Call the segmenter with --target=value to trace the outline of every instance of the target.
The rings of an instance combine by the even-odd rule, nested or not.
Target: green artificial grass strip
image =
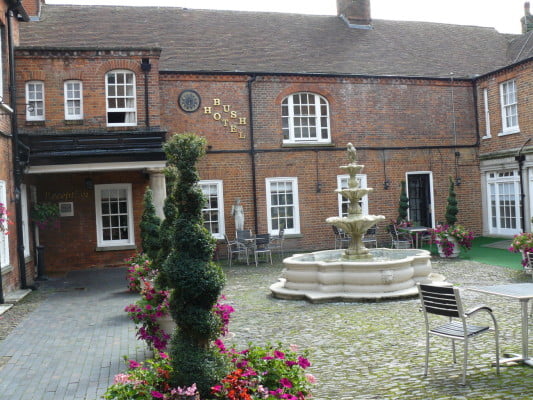
[[[512,269],[519,270],[523,270],[522,261],[522,257],[520,253],[513,253],[506,249],[501,249],[489,247],[482,247],[485,245],[505,240],[505,238],[483,237],[478,237],[474,239],[472,249],[466,252],[462,250],[459,258],[466,260],[470,260],[487,264],[492,265],[506,267]],[[432,245],[431,250],[432,254],[438,256],[438,253],[436,249],[436,245]]]

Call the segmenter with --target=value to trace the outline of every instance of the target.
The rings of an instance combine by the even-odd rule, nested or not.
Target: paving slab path
[[[494,341],[491,335],[484,335],[471,342],[467,386],[460,386],[461,364],[452,365],[449,341],[433,339],[429,377],[423,377],[424,336],[422,316],[417,299],[375,302],[315,304],[299,301],[278,300],[270,296],[268,287],[277,280],[282,270],[282,265],[262,264],[258,267],[238,265],[225,269],[228,279],[224,292],[236,311],[230,324],[230,330],[235,336],[227,342],[243,349],[250,342],[257,344],[279,341],[287,345],[295,344],[310,351],[311,371],[319,379],[314,392],[314,400],[452,399],[533,399],[533,368],[519,366],[502,368],[501,375],[497,377],[491,363],[494,358]],[[143,343],[135,339],[135,328],[123,311],[124,307],[138,298],[125,290],[124,268],[73,272],[62,279],[46,282],[42,288],[51,292],[0,344],[0,400],[79,399],[97,400],[103,394],[115,374],[125,370],[123,355],[139,361],[150,355]],[[433,262],[435,272],[445,275],[447,280],[461,287],[531,281],[529,277],[518,271],[462,260],[437,260]],[[467,308],[483,303],[493,307],[501,329],[500,336],[502,352],[520,352],[520,307],[518,302],[467,291],[462,292]],[[529,347],[533,348],[532,334]]]
[[[125,306],[135,301],[139,296],[126,291],[125,268],[95,269],[69,273],[63,278],[52,279],[41,284],[40,290],[51,291],[44,301],[21,322],[0,344],[0,400],[35,400],[44,399],[63,400],[96,399],[100,397],[113,380],[114,375],[124,370],[123,356],[141,360],[148,356],[144,343],[136,340],[134,326],[123,310]]]

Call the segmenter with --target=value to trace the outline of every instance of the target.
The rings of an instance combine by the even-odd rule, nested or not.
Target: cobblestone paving
[[[243,349],[248,343],[281,342],[285,344],[296,344],[310,351],[311,371],[319,380],[314,391],[315,400],[401,399],[533,399],[533,368],[520,366],[504,367],[499,378],[491,364],[495,357],[493,335],[484,335],[471,341],[467,386],[460,386],[461,364],[452,365],[449,341],[433,339],[429,377],[423,377],[424,338],[423,319],[417,299],[378,302],[311,304],[304,301],[288,301],[271,298],[268,287],[281,275],[282,265],[260,264],[259,268],[240,265],[225,269],[229,281],[224,292],[236,310],[229,329],[236,335],[230,342]],[[126,354],[141,360],[146,354],[141,342],[135,342],[133,326],[122,311],[124,304],[135,299],[121,296],[123,283],[116,270],[83,273],[84,282],[71,282],[67,287],[49,288],[53,294],[45,291],[33,293],[6,313],[0,321],[0,346],[17,348],[18,340],[25,344],[20,350],[22,359],[27,359],[29,372],[35,368],[43,373],[41,377],[31,374],[15,375],[8,356],[3,366],[0,356],[0,385],[6,384],[0,392],[0,399],[94,399],[105,390],[113,375],[124,368],[120,358]],[[445,275],[447,280],[462,287],[511,282],[524,282],[530,279],[520,272],[473,262],[435,260],[432,265],[435,272]],[[520,308],[517,301],[464,291],[463,298],[467,309],[483,302],[493,308],[499,323],[502,352],[520,352]],[[99,313],[98,321],[83,325],[79,318],[60,321],[54,321],[54,311],[61,307],[73,308],[80,312]],[[57,342],[54,352],[38,353],[44,344],[43,339],[49,336]],[[78,350],[82,348],[90,361],[76,366]],[[99,290],[75,290],[80,287],[95,287],[86,280],[98,280]],[[103,287],[102,282],[119,282],[120,289]],[[39,388],[53,383],[59,386],[43,392]],[[29,334],[37,340],[31,345],[23,340]],[[119,321],[121,335],[112,333]],[[105,353],[104,358],[96,357],[96,353]],[[81,320],[86,320],[89,315],[84,314]],[[42,332],[37,339],[34,332]],[[80,375],[73,380],[72,373]]]
[[[423,316],[419,311],[419,302],[417,298],[407,300],[353,303],[310,304],[304,301],[291,301],[274,299],[269,294],[269,286],[276,281],[282,270],[282,265],[266,266],[261,263],[259,268],[242,266],[225,268],[229,282],[224,291],[230,303],[237,308],[229,328],[236,335],[230,342],[243,349],[247,343],[281,342],[285,344],[295,344],[310,350],[311,372],[319,379],[313,394],[316,400],[395,399],[533,399],[533,368],[521,366],[503,367],[499,377],[490,363],[495,359],[494,335],[486,334],[472,340],[469,351],[469,363],[466,387],[459,384],[462,370],[461,357],[455,366],[452,362],[450,341],[432,337],[429,376],[423,377],[423,360],[425,349]],[[448,281],[462,287],[511,282],[522,282],[531,280],[518,271],[473,262],[433,260],[433,271],[444,275]],[[463,290],[462,297],[467,309],[483,303],[493,308],[500,327],[501,352],[521,353],[520,305],[517,301]],[[462,344],[458,344],[458,356],[462,356]],[[479,323],[491,322],[480,315]],[[530,348],[533,343],[530,335]]]

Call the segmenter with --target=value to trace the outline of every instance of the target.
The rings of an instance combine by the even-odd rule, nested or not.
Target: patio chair
[[[464,351],[463,362],[462,385],[466,383],[467,360],[468,354],[468,344],[470,339],[482,333],[490,331],[490,326],[471,325],[467,323],[467,319],[477,313],[482,311],[488,313],[492,319],[495,337],[496,357],[496,366],[498,376],[500,371],[499,360],[499,351],[498,328],[496,320],[490,308],[485,306],[479,306],[464,313],[460,297],[459,289],[451,286],[440,286],[428,285],[417,283],[420,298],[422,305],[421,309],[424,313],[426,332],[426,343],[425,364],[424,377],[428,374],[429,349],[430,343],[430,335],[434,335],[450,339],[452,340],[453,363],[456,363],[455,340],[461,340],[464,342],[463,347]],[[440,317],[445,317],[449,321],[444,324]]]
[[[389,231],[391,238],[391,248],[400,249],[407,249],[413,247],[411,234],[399,232],[394,224],[389,224]]]
[[[376,225],[373,226],[367,230],[363,237],[362,241],[365,246],[369,245],[375,248],[377,248],[377,229],[378,229]]]
[[[278,235],[270,235],[270,239],[269,248],[273,251],[279,251],[281,254],[282,259],[284,256],[284,251],[283,249],[285,236],[284,238],[284,229],[280,229]]]
[[[237,259],[240,260],[246,259],[247,266],[249,263],[249,252],[248,247],[241,243],[236,240],[231,241],[225,233],[224,236],[227,247],[227,254],[230,268],[231,266],[234,255],[237,255]]]
[[[258,266],[259,257],[263,256],[266,261],[270,260],[270,264],[272,265],[272,252],[269,246],[270,242],[270,234],[257,234],[255,240],[254,257],[256,266]]]
[[[350,241],[351,241],[351,237],[343,231],[335,226],[336,225],[332,225],[332,227],[335,237],[335,249],[339,248],[340,249],[346,248],[343,246],[345,245],[349,245]]]

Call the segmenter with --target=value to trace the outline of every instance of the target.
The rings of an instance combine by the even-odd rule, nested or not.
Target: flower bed
[[[158,323],[158,319],[169,313],[169,291],[163,290],[158,290],[148,281],[145,288],[141,292],[141,299],[134,304],[128,305],[125,309],[129,316],[138,327],[137,337],[146,341],[148,345],[158,350],[164,350],[171,336],[163,330]]]
[[[145,253],[138,253],[133,256],[125,260],[129,265],[127,274],[128,288],[131,291],[140,293],[143,288],[145,282],[153,282],[153,281],[157,275],[157,270],[153,268],[152,262]]]

